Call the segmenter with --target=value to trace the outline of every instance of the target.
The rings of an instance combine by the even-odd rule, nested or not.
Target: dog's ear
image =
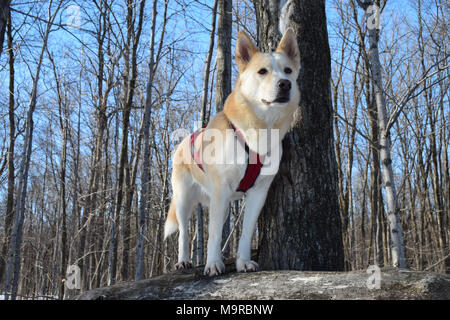
[[[294,65],[298,68],[300,65],[300,56],[299,49],[297,41],[296,36],[292,28],[288,28],[284,34],[276,50],[276,52],[282,52],[285,54],[293,61]]]
[[[252,57],[255,53],[259,51],[247,34],[241,30],[238,34],[237,38],[236,47],[236,61],[240,72],[242,72],[250,61]]]

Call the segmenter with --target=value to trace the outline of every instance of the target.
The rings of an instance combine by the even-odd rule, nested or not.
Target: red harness
[[[241,180],[236,190],[236,191],[247,192],[254,184],[256,180],[260,174],[261,169],[263,165],[263,161],[264,157],[255,152],[249,148],[241,131],[230,121],[229,120],[229,124],[239,139],[242,144],[243,142],[247,156],[247,164],[244,176]],[[200,169],[204,171],[204,169],[201,161],[201,157],[199,152],[195,150],[194,144],[197,137],[203,130],[205,128],[201,128],[190,135],[190,142],[191,154],[193,159]]]

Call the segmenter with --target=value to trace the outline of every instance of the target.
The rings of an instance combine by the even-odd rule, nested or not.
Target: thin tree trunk
[[[216,112],[222,111],[226,99],[231,92],[231,46],[232,24],[232,1],[224,0],[219,0],[219,8],[218,15],[219,13],[217,33],[218,32],[216,62],[217,67],[216,90]],[[230,216],[232,208],[230,205],[228,214],[223,226],[222,237],[222,249],[230,232]],[[228,245],[223,253],[224,257],[229,257],[230,247]]]
[[[136,30],[134,30],[134,22],[135,16],[133,6],[135,5],[132,0],[127,0],[127,41],[125,51],[125,71],[124,88],[123,111],[123,120],[122,118],[123,128],[122,143],[119,160],[117,190],[112,225],[112,237],[110,245],[110,259],[109,263],[110,269],[110,276],[109,281],[110,285],[114,284],[116,280],[117,258],[117,230],[124,195],[126,186],[124,182],[125,171],[128,160],[128,137],[131,109],[133,104],[137,75],[137,50],[142,29],[145,1],[141,2],[139,13],[139,22]],[[131,67],[131,76],[130,74]]]
[[[10,244],[11,231],[14,214],[14,198],[15,176],[14,158],[15,140],[15,88],[14,77],[15,73],[14,66],[14,60],[13,41],[12,34],[11,15],[9,12],[8,21],[8,29],[7,33],[9,57],[9,105],[8,109],[9,129],[8,163],[8,177],[7,198],[4,230],[5,228],[5,240],[2,247],[0,265],[0,283],[2,283],[5,271],[7,250]]]
[[[406,263],[404,253],[403,237],[398,204],[390,150],[391,144],[389,131],[387,131],[387,115],[385,99],[383,91],[382,72],[378,49],[379,31],[376,27],[368,28],[369,51],[372,79],[374,86],[374,92],[378,115],[378,121],[380,132],[380,158],[382,165],[382,173],[388,209],[387,215],[389,222],[391,240],[390,245],[393,266],[401,268],[406,268]],[[360,0],[359,3],[365,11],[368,5],[373,5],[373,1],[364,1],[364,5]]]
[[[66,180],[67,150],[68,128],[68,124],[67,115],[65,115],[65,119],[61,121],[63,125],[62,130],[62,145],[61,166],[60,181],[61,185],[60,194],[60,202],[62,213],[61,247],[61,279],[64,279],[67,267],[67,216],[66,193]],[[59,297],[63,300],[65,287],[61,280]]]
[[[218,23],[217,34],[217,44],[216,63],[217,67],[216,90],[216,112],[222,111],[226,99],[231,92],[231,70],[232,64],[231,57],[232,59],[231,48],[232,24],[232,1],[224,0],[219,0]]]
[[[67,219],[66,184],[67,151],[68,129],[68,120],[69,116],[67,110],[67,102],[61,87],[61,79],[58,75],[54,59],[47,49],[47,53],[52,66],[53,74],[55,79],[58,103],[59,119],[62,140],[61,143],[62,147],[61,154],[61,165],[59,177],[60,190],[59,191],[59,202],[61,213],[61,253],[60,251],[61,259],[61,265],[60,274],[61,280],[59,290],[59,295],[60,299],[64,299],[64,292],[65,286],[62,280],[63,278],[64,280],[67,267]],[[55,241],[59,241],[57,237]]]
[[[72,195],[72,224],[70,227],[70,232],[72,235],[68,250],[68,265],[73,263],[74,251],[77,249],[75,245],[77,240],[80,228],[81,208],[79,200],[80,190],[79,176],[81,143],[81,115],[82,101],[81,96],[82,92],[81,81],[82,67],[80,70],[79,77],[80,81],[78,85],[78,92],[79,96],[78,103],[77,122],[76,133],[76,140],[71,140],[73,163],[73,172]],[[69,299],[78,293],[79,289],[68,289],[66,288],[63,299]],[[83,62],[81,64],[83,68]]]
[[[104,74],[105,64],[104,44],[107,32],[107,10],[105,0],[100,0],[99,5],[98,34],[96,38],[97,42],[98,70],[97,68],[97,92],[96,121],[97,131],[95,139],[94,154],[91,160],[91,170],[83,215],[81,220],[80,243],[78,252],[82,277],[82,290],[88,288],[89,278],[88,268],[90,264],[91,256],[91,237],[96,219],[95,214],[98,209],[98,195],[101,176],[101,172],[103,152],[102,147],[104,144],[105,131],[107,127],[106,98],[107,94],[104,91],[103,87],[105,80]]]
[[[361,268],[366,268],[367,264],[365,260],[366,252],[366,198],[367,183],[368,177],[368,162],[365,167],[364,176],[364,180],[362,194],[361,216],[361,227],[360,225],[361,233],[361,243],[362,249],[360,254],[361,264]]]
[[[127,281],[128,279],[129,266],[128,265],[129,260],[130,240],[131,218],[132,207],[134,195],[136,188],[136,184],[137,170],[139,165],[139,161],[141,153],[142,139],[143,135],[142,132],[143,126],[141,123],[141,129],[138,136],[138,140],[136,144],[136,152],[134,156],[134,164],[132,170],[132,172],[128,165],[126,172],[125,180],[127,187],[127,191],[125,205],[124,210],[125,214],[124,216],[123,231],[123,235],[122,237],[123,241],[122,264],[121,272],[122,276],[122,280]]]
[[[7,23],[8,25],[8,18],[10,15],[10,0],[2,0],[0,3],[0,59],[3,51],[3,46]]]
[[[382,206],[380,176],[380,164],[379,151],[374,145],[370,145],[372,159],[371,170],[371,191],[370,202],[373,225],[375,229],[374,232],[375,239],[374,244],[374,263],[379,266],[383,266],[383,249],[381,223],[381,213],[380,204]],[[373,99],[368,101],[368,110],[370,122],[370,138],[374,143],[379,144],[379,132],[377,110]],[[369,73],[369,69],[365,70]]]
[[[157,0],[154,0],[152,10],[152,23],[151,30],[150,51],[149,74],[147,85],[145,106],[144,115],[143,131],[144,137],[143,143],[144,145],[143,163],[141,177],[141,189],[138,218],[138,244],[136,256],[136,265],[135,280],[142,280],[144,277],[144,239],[147,228],[146,218],[147,218],[149,209],[148,206],[149,192],[150,160],[150,135],[151,119],[152,97],[152,91],[154,72],[154,58],[155,36],[157,9]]]
[[[202,127],[205,123],[207,114],[206,110],[208,101],[208,88],[210,73],[211,62],[214,49],[214,43],[216,27],[216,21],[218,1],[220,0],[215,0],[212,11],[211,29],[209,43],[209,47],[205,62],[204,72],[203,77],[203,83],[202,104],[201,115]]]
[[[436,120],[433,114],[436,111],[432,109],[433,99],[432,100],[433,90],[429,89],[426,79],[423,83],[423,96],[425,101],[427,121],[430,128],[430,133],[426,135],[428,136],[431,161],[431,184],[433,191],[433,202],[437,212],[437,220],[436,218],[438,232],[437,236],[441,253],[441,257],[445,258],[448,254],[447,249],[446,229],[443,228],[445,224],[444,219],[445,214],[444,209],[441,184],[439,177],[439,168],[436,141],[436,135],[438,131],[436,129]],[[423,22],[421,1],[419,0],[417,5],[418,7],[418,22],[419,26],[418,35],[418,43],[420,58],[421,69],[423,74],[426,74],[425,47],[423,36]],[[444,270],[450,268],[450,259],[444,259]]]
[[[212,11],[211,29],[209,43],[209,47],[205,62],[203,78],[203,90],[201,106],[202,106],[201,113],[201,127],[206,126],[209,120],[207,111],[208,95],[208,89],[210,73],[211,62],[214,48],[214,42],[216,27],[216,23],[217,9],[219,0],[215,0]],[[197,241],[196,240],[197,250],[197,265],[203,264],[203,251],[204,245],[203,232],[204,234],[203,225],[204,221],[203,214],[203,209],[201,204],[197,205],[196,215]]]

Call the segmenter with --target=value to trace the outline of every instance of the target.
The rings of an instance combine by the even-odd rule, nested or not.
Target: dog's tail
[[[164,234],[164,239],[168,239],[166,238],[178,230],[178,219],[177,221],[175,206],[173,198],[172,200],[169,209],[167,218],[165,223]]]

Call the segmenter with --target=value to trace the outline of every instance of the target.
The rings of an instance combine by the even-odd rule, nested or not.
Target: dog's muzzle
[[[292,86],[291,81],[286,79],[283,79],[278,82],[278,91],[276,99],[272,102],[284,103],[288,102],[290,99],[290,91]]]

